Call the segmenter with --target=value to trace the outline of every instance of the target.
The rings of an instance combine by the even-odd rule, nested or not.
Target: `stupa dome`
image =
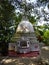
[[[34,30],[33,25],[28,21],[30,20],[22,20],[19,24],[17,28],[16,32],[24,32],[25,33],[30,32],[34,32]]]

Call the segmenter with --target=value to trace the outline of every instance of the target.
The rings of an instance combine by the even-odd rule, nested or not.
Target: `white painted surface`
[[[31,45],[31,51],[40,51],[38,43],[36,44],[37,43]],[[35,46],[36,46],[36,47],[35,48]]]
[[[16,43],[9,43],[9,50],[12,50],[17,51],[21,53],[27,53],[31,51],[40,51],[38,43],[33,43],[35,44],[31,43],[33,44],[28,44],[28,43],[27,41],[27,46],[23,47],[20,46],[20,44],[16,45]]]

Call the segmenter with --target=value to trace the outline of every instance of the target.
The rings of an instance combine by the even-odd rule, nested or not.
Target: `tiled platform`
[[[40,54],[39,51],[35,51],[27,53],[19,53],[11,51],[9,52],[9,56],[13,56],[22,57],[36,57]]]

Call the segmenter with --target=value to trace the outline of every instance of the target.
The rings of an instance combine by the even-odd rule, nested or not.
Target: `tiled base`
[[[11,56],[22,57],[36,57],[40,54],[39,51],[32,51],[28,53],[18,53],[13,51],[9,51],[9,54],[7,55]]]

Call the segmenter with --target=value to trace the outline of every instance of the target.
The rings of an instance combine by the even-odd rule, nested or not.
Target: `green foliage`
[[[7,1],[9,0],[5,1],[4,0],[0,2],[0,7],[1,5],[0,12],[0,21],[1,19],[7,21],[8,20],[9,21],[12,17],[14,13],[13,14],[14,10],[14,7]]]
[[[22,15],[20,13],[19,15],[15,17],[15,21],[16,29],[19,23],[20,23],[22,19]]]
[[[11,28],[9,29],[9,27],[14,26],[15,27],[15,30],[17,27],[22,18],[22,15],[21,14],[19,16],[16,16],[16,13],[15,13],[15,7],[13,5],[11,5],[11,2],[9,2],[8,0],[0,0],[0,41],[3,41],[3,40],[8,41],[13,34],[14,33],[13,28]],[[30,11],[33,7],[30,5],[28,6],[25,4],[22,3],[20,8],[24,9],[25,12],[24,13],[26,13],[25,15],[27,15],[27,11],[29,14],[28,14],[28,18],[31,23],[34,24],[36,22],[35,17],[32,16],[32,17],[30,16],[31,11]],[[37,27],[36,32],[38,33],[38,35],[40,35],[43,36],[45,34],[45,31],[46,29],[49,29],[48,25],[45,25],[43,27]],[[41,1],[41,2],[45,2],[49,0],[38,0],[40,2]],[[14,1],[12,0],[13,3],[15,0]],[[15,22],[12,21],[15,20]],[[43,38],[45,38],[44,36]],[[49,4],[48,7],[49,7]],[[11,0],[10,1],[11,1]],[[17,0],[16,0],[17,1]],[[39,19],[39,18],[38,18]]]
[[[40,42],[44,42],[44,44],[49,45],[49,29],[48,31],[49,27],[48,25],[42,25],[44,26],[39,26],[35,27],[36,29],[35,28],[36,35],[38,39]]]
[[[35,33],[37,38],[41,43],[43,40],[43,26],[36,26],[35,29]]]
[[[32,24],[36,23],[36,21],[34,17],[33,16],[29,16],[28,18],[29,20]]]
[[[47,30],[44,34],[44,38],[49,38],[49,30]]]
[[[46,45],[49,45],[49,30],[45,31],[44,36],[43,34],[44,41]]]
[[[10,2],[7,0],[2,0],[4,1],[0,1],[0,42],[5,41],[6,43],[9,39],[10,41],[11,34],[12,36],[12,31],[14,30],[8,28],[13,25],[14,16],[15,16],[14,10],[14,6],[12,6]]]

